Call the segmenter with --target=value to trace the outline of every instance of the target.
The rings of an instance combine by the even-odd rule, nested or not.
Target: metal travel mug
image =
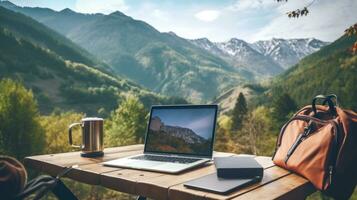
[[[94,118],[83,118],[80,123],[74,123],[69,126],[69,132],[68,130],[69,138],[69,144],[73,146],[73,147],[80,148],[82,151],[81,156],[86,157],[95,157],[102,156],[104,155],[103,150],[104,148],[103,143],[104,133],[103,128],[103,124],[104,120],[101,118],[92,117]],[[81,145],[77,145],[73,144],[72,135],[72,128],[78,125],[81,126],[82,136],[82,143]]]

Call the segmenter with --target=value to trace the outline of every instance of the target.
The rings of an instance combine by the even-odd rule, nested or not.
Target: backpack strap
[[[332,115],[336,116],[337,113],[336,112],[335,104],[332,99],[335,99],[336,103],[336,105],[338,104],[337,100],[337,96],[335,94],[332,94],[328,95],[318,95],[313,98],[312,105],[312,110],[314,114],[315,117],[317,113],[316,104],[317,100],[323,100],[323,105],[325,105],[327,103],[329,107],[329,111],[330,111]]]

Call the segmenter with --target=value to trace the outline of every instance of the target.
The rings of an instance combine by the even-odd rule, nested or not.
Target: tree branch
[[[312,0],[311,2],[302,8],[287,12],[286,14],[287,14],[289,18],[297,18],[301,16],[307,16],[308,12],[309,14],[309,10],[308,8],[317,0]],[[288,0],[275,0],[278,2],[288,2]]]

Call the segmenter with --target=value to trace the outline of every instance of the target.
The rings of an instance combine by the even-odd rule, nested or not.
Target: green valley
[[[180,102],[186,102],[182,99],[170,98],[154,94],[138,85],[124,79],[109,74],[107,66],[96,61],[93,56],[87,57],[90,54],[68,40],[34,20],[21,14],[0,7],[0,75],[1,78],[7,77],[20,80],[35,93],[41,112],[46,113],[50,113],[56,108],[67,110],[73,110],[86,113],[91,115],[100,113],[106,115],[118,106],[118,100],[131,93],[137,95],[147,107],[152,104]]]

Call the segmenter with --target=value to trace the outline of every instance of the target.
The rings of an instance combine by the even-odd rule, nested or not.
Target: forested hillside
[[[273,96],[285,92],[289,94],[299,105],[303,105],[311,103],[312,97],[319,94],[326,94],[335,93],[339,98],[339,102],[342,107],[357,110],[357,56],[351,52],[350,48],[356,40],[356,36],[343,36],[331,44],[323,48],[319,51],[306,57],[291,69],[277,78],[273,84],[270,94],[267,96]]]
[[[40,109],[43,113],[48,113],[57,107],[66,110],[74,110],[90,114],[94,114],[98,112],[105,114],[117,107],[118,101],[127,94],[134,93],[140,97],[147,106],[153,103],[165,103],[174,102],[173,98],[169,98],[157,95],[150,92],[133,83],[127,81],[110,75],[103,70],[94,68],[91,64],[96,65],[95,60],[87,57],[82,52],[78,46],[32,19],[21,14],[0,7],[0,78],[9,77],[15,79],[20,79],[28,88],[32,89],[38,101]]]
[[[65,37],[42,24],[36,21],[29,17],[22,15],[16,14],[0,6],[1,11],[0,14],[0,25],[4,28],[11,30],[14,35],[30,41],[33,43],[47,48],[54,52],[63,58],[66,59],[92,66],[106,70],[110,70],[109,66],[105,65],[104,63],[100,62],[92,55],[85,50],[74,43],[70,40]]]

